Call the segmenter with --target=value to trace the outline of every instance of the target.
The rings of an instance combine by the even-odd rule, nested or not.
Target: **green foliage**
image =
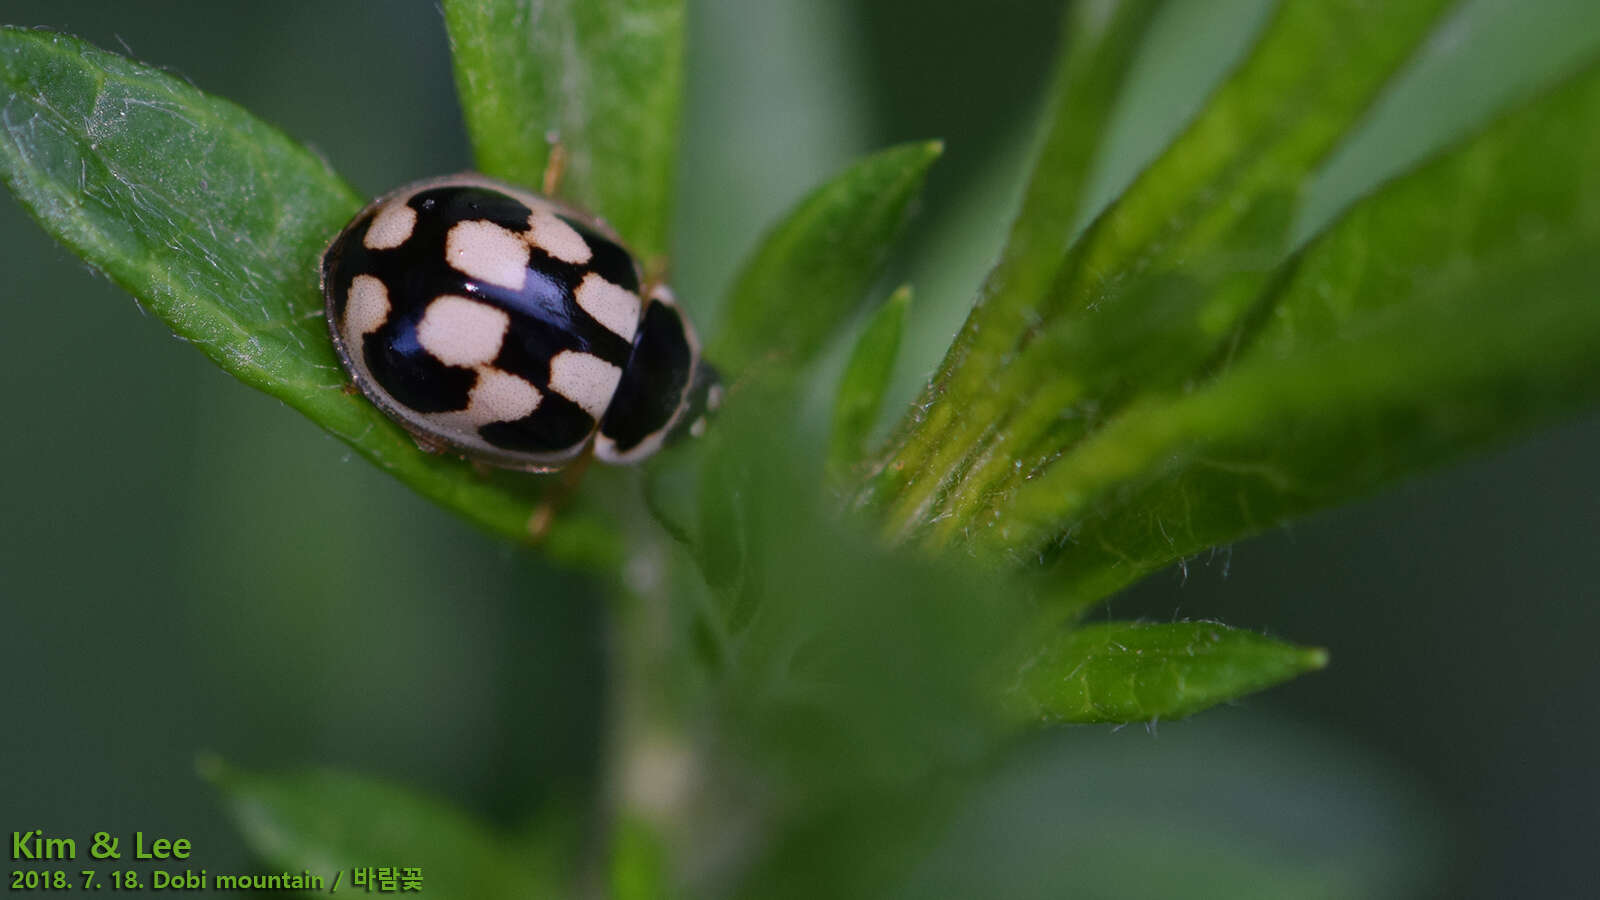
[[[524,541],[541,485],[529,479],[485,478],[458,459],[421,452],[408,435],[365,400],[344,390],[346,382],[329,342],[316,275],[322,249],[363,202],[319,157],[233,104],[205,94],[180,79],[60,34],[9,27],[0,30],[0,81],[11,95],[0,139],[0,175],[45,229],[134,295],[170,328],[240,380],[284,401],[420,493],[505,537]],[[612,550],[574,533],[553,535],[551,544],[568,559],[612,558]],[[568,525],[592,537],[593,529],[581,520]]]
[[[941,147],[936,141],[896,146],[849,165],[780,218],[737,272],[709,356],[730,375],[727,410],[696,452],[667,454],[646,478],[649,504],[695,567],[664,565],[652,536],[636,529],[642,588],[617,604],[619,767],[635,734],[668,735],[739,796],[606,812],[608,865],[583,868],[620,898],[680,894],[684,846],[729,821],[753,824],[764,843],[734,895],[889,896],[967,792],[948,775],[980,770],[1021,727],[1036,722],[1127,722],[1186,716],[1321,667],[1327,654],[1212,623],[1078,623],[1082,611],[1149,571],[1600,401],[1600,192],[1600,64],[1592,63],[1355,205],[1306,243],[1296,232],[1310,181],[1445,20],[1446,1],[1281,3],[1246,56],[1177,138],[1079,234],[1101,142],[1160,0],[1073,4],[1038,158],[1004,251],[941,367],[881,453],[864,458],[907,323],[909,287],[871,315],[845,364],[826,439],[801,416],[807,371],[873,292]],[[44,226],[232,374],[288,403],[415,489],[497,533],[523,540],[541,492],[536,478],[481,475],[460,461],[427,455],[362,399],[349,393],[328,345],[314,273],[322,246],[362,201],[314,155],[239,109],[159,72],[56,34],[0,30],[0,76],[11,96],[0,124],[0,174]],[[673,0],[447,0],[459,95],[482,170],[537,185],[557,137],[566,154],[563,193],[608,219],[661,269],[679,129],[685,12]],[[262,777],[208,766],[254,848],[267,860],[328,870],[404,858],[428,866],[428,891],[448,896],[547,895],[570,885],[574,872],[533,865],[469,818],[396,789],[330,774]],[[597,568],[615,568],[619,539],[611,525],[585,514],[561,516],[546,549]]]
[[[1147,572],[1218,543],[1234,540],[1588,403],[1597,395],[1588,286],[1594,198],[1570,190],[1594,164],[1592,75],[1569,76],[1567,90],[1513,114],[1471,143],[1357,208],[1308,250],[1292,256],[1289,238],[1305,180],[1441,17],[1442,3],[1395,4],[1360,15],[1330,5],[1283,4],[1254,49],[1191,126],[1069,249],[1054,251],[1056,276],[1029,297],[1008,293],[1004,281],[973,312],[967,327],[869,488],[893,536],[939,547],[957,543],[1000,565],[1047,563],[1056,577],[1045,588],[1066,611],[1080,610]],[[1029,197],[1055,174],[1041,164]]]
[[[872,317],[856,342],[841,379],[834,405],[828,459],[829,474],[837,481],[843,481],[849,469],[863,457],[870,431],[878,417],[898,353],[912,294],[908,284],[898,289]]]
[[[808,362],[863,301],[882,271],[891,245],[903,229],[930,167],[943,151],[938,141],[892,147],[859,161],[809,194],[768,233],[741,270],[726,303],[723,326],[712,346],[712,356],[734,373],[755,365],[791,370]]]
[[[1060,266],[1098,143],[1140,41],[1161,1],[1134,0],[1107,4],[1075,3],[1064,23],[1064,46],[1053,92],[1048,129],[1001,259],[988,277],[971,314],[947,354],[945,365],[916,405],[920,408],[956,389],[952,381],[958,369],[967,374],[969,385],[983,382],[977,367],[993,368],[983,357],[998,353],[1002,342],[1029,316],[1028,304],[1045,290]],[[958,404],[942,404],[924,419],[908,418],[908,429],[876,489],[885,492],[911,493],[937,473],[921,464],[937,451],[929,443],[917,444],[914,433],[936,433],[957,418]],[[967,362],[975,352],[981,360]]]
[[[914,422],[882,468],[891,533],[905,536],[940,521],[937,543],[945,543],[984,513],[983,497],[1021,461],[1045,457],[1069,445],[1140,390],[1173,388],[1214,354],[1284,256],[1300,185],[1436,23],[1447,4],[1439,0],[1379,5],[1342,0],[1323,4],[1281,4],[1250,56],[1219,90],[1196,120],[1072,246],[1029,242],[1014,252],[1044,257],[1015,262],[1013,267],[1055,274],[996,285],[973,313],[920,406],[930,407],[924,419]],[[1176,276],[1193,282],[1184,321],[1166,324],[1153,370],[1146,355],[1081,372],[1043,336],[1090,327],[1127,331],[1117,318],[1141,319],[1166,293],[1159,284]],[[1037,183],[1082,178],[1074,171],[1059,172],[1043,158],[1028,194],[1040,204],[1022,215],[1070,222],[1076,214],[1076,191],[1050,191]],[[1009,372],[1016,389],[993,391],[988,386]],[[1098,382],[1092,393],[1079,386],[1084,377]],[[1051,200],[1073,202],[1072,208],[1047,208]],[[1058,101],[1069,105],[1075,98],[1066,90]]]
[[[1362,203],[1297,258],[1232,337],[1225,372],[1200,390],[1139,403],[1018,490],[983,541],[999,552],[1041,545],[1060,535],[1095,535],[1062,548],[1056,565],[1072,604],[1087,602],[1185,554],[1260,530],[1294,515],[1368,491],[1378,484],[1600,400],[1600,310],[1592,300],[1600,259],[1600,196],[1577,189],[1600,162],[1600,68],[1590,68],[1550,95],[1506,116],[1476,138]]]
[[[221,792],[229,812],[251,847],[265,862],[292,871],[309,870],[324,877],[331,885],[334,872],[344,872],[343,889],[350,889],[349,872],[353,867],[406,866],[422,868],[424,892],[442,898],[557,896],[560,884],[553,859],[530,859],[460,811],[407,790],[367,779],[321,770],[272,776],[237,769],[213,757],[201,760],[201,773]]]
[[[672,895],[665,889],[669,879],[667,872],[666,852],[659,839],[649,827],[637,821],[630,820],[619,823],[616,829],[610,869],[610,895],[613,900],[658,900]]]
[[[1113,622],[1079,626],[1061,633],[1025,665],[1016,698],[1023,714],[1048,721],[1085,722],[1125,722],[1146,719],[1184,717],[1218,703],[1265,688],[1326,665],[1326,651],[1295,647],[1264,636],[1211,623],[1156,624]]]
[[[826,806],[859,790],[901,783],[972,754],[1008,727],[992,701],[999,678],[1015,668],[1006,655],[1028,614],[1020,593],[949,562],[933,563],[909,552],[886,554],[856,528],[839,522],[819,485],[822,463],[788,413],[794,404],[782,389],[757,386],[718,423],[718,445],[702,467],[711,484],[701,520],[700,539],[716,589],[715,630],[723,636],[722,667],[714,695],[735,739],[760,748],[751,758],[768,761],[785,775],[780,789],[805,795],[791,802]],[[736,532],[742,553],[721,549]],[[892,635],[893,652],[884,652],[884,641]]]
[[[443,6],[450,33],[458,90],[480,171],[523,185],[539,186],[555,139],[566,153],[560,193],[578,205],[608,220],[636,251],[657,262],[665,254],[682,103],[684,22],[683,0],[554,0],[449,0]]]

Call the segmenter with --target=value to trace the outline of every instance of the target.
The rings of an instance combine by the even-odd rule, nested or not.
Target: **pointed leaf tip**
[[[1118,723],[1182,717],[1323,668],[1329,659],[1326,649],[1295,646],[1249,631],[1206,622],[1158,624],[1113,622],[1077,627],[1051,639],[1031,660],[1020,679],[1016,700],[1023,716],[1049,721],[1083,723]]]
[[[894,146],[858,161],[807,195],[763,238],[733,284],[722,328],[710,355],[729,370],[740,371],[758,362],[784,369],[797,368],[811,359],[857,308],[881,274],[892,245],[905,226],[931,166],[944,150],[940,140]]]
[[[910,285],[903,285],[874,314],[857,340],[840,381],[834,407],[828,464],[829,476],[839,481],[862,457],[871,431],[878,417],[896,362],[912,293]]]

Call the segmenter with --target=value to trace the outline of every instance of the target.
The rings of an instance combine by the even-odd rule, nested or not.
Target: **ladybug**
[[[634,464],[685,435],[701,435],[722,394],[716,370],[702,359],[698,338],[666,286],[647,282],[633,256],[605,224],[541,195],[473,173],[410,183],[371,202],[332,242],[322,257],[321,281],[333,346],[358,390],[412,434],[424,449],[449,452],[489,465],[534,472],[558,470],[589,452],[607,464]]]

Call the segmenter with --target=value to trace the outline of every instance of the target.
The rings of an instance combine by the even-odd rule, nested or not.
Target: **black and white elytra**
[[[322,259],[322,285],[334,348],[354,383],[374,404],[412,433],[420,444],[492,465],[530,471],[552,471],[574,461],[589,448],[603,462],[622,465],[639,461],[686,433],[700,435],[723,393],[715,370],[701,359],[698,338],[665,286],[643,284],[639,265],[607,226],[543,196],[471,173],[411,183],[373,201],[333,240]]]

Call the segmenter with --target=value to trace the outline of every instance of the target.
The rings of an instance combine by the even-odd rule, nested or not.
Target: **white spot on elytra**
[[[370,275],[357,275],[352,281],[348,295],[345,314],[346,340],[353,344],[357,338],[377,330],[386,322],[391,308],[386,287],[380,279]]]
[[[497,369],[487,368],[479,370],[479,379],[470,394],[470,402],[467,412],[475,427],[494,422],[508,422],[523,418],[535,411],[542,399],[542,395],[534,385],[519,377]]]
[[[447,365],[469,367],[488,364],[497,356],[510,324],[510,316],[504,311],[464,297],[445,295],[431,302],[418,326],[417,337],[423,348]]]
[[[549,386],[553,390],[575,403],[596,419],[603,415],[610,403],[622,375],[620,368],[590,354],[573,351],[562,351],[551,360]]]
[[[724,391],[720,383],[710,387],[707,393],[706,408],[710,411],[715,411],[719,410],[723,402],[724,396]]]
[[[543,250],[555,259],[572,264],[586,264],[593,258],[593,250],[580,234],[568,224],[549,212],[535,211],[529,218],[530,229],[525,236],[528,243]]]
[[[524,285],[530,254],[529,246],[516,234],[491,222],[479,220],[461,222],[452,227],[446,237],[446,258],[452,267],[474,279],[514,290],[521,290]]]
[[[417,220],[417,212],[402,201],[394,201],[381,208],[373,219],[363,239],[363,246],[373,250],[390,249],[400,246],[411,236]]]
[[[701,416],[692,423],[689,430],[691,435],[696,438],[702,437],[705,433],[707,429],[707,422],[704,416]]]
[[[428,414],[422,417],[430,429],[450,436],[453,441],[473,446],[480,444],[488,446],[476,432],[481,427],[492,423],[514,421],[532,414],[542,402],[543,394],[533,385],[521,377],[487,366],[481,366],[477,368],[478,379],[470,393],[467,408],[448,412]]]
[[[636,294],[610,282],[596,274],[590,273],[582,280],[575,293],[576,302],[582,309],[608,329],[628,341],[632,340],[637,329],[641,310],[641,301]]]

